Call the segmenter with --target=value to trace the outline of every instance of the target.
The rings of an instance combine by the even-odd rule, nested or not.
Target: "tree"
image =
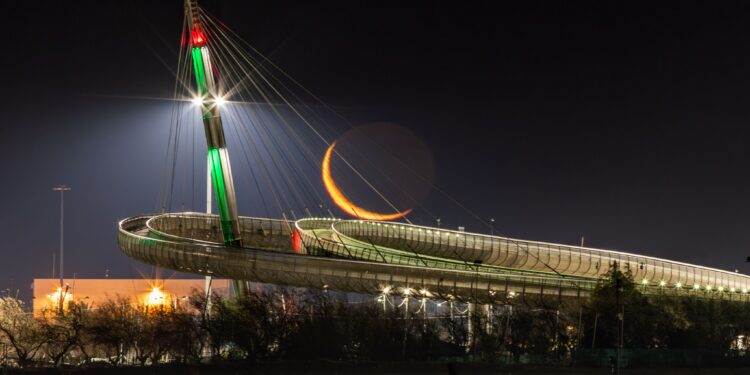
[[[676,341],[669,337],[680,337],[687,328],[688,324],[681,308],[677,305],[671,303],[664,297],[648,297],[640,291],[640,286],[636,284],[629,269],[623,271],[615,264],[601,280],[593,292],[586,309],[586,320],[592,323],[592,328],[586,331],[587,335],[584,342],[591,342],[595,339],[596,347],[616,347],[618,340],[618,331],[620,323],[618,315],[623,310],[623,342],[625,347],[632,348],[666,348]],[[596,330],[593,329],[593,320],[597,321]]]
[[[71,302],[68,306],[68,311],[61,313],[57,310],[47,310],[39,320],[40,332],[44,340],[43,350],[46,355],[52,360],[55,367],[60,366],[64,358],[70,354],[73,349],[81,345],[82,333],[86,316],[86,305]]]
[[[96,350],[101,352],[108,360],[111,365],[117,366],[123,362],[126,354],[131,350],[138,336],[137,327],[138,322],[136,309],[133,308],[129,299],[119,297],[114,300],[110,300],[102,304],[97,309],[92,310],[85,328],[86,334]]]
[[[27,367],[32,364],[35,356],[45,342],[39,323],[30,313],[26,311],[23,302],[17,299],[10,297],[0,297],[0,332],[13,350],[15,355],[15,359],[20,367]]]
[[[220,342],[230,342],[243,352],[244,359],[257,360],[282,357],[287,347],[286,342],[291,334],[296,328],[293,298],[288,292],[282,290],[251,293],[231,301],[218,301],[214,306],[211,318],[211,325],[212,333]]]

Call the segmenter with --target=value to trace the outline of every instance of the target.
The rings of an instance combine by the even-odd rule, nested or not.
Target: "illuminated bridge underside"
[[[186,272],[297,287],[329,288],[333,290],[376,294],[387,288],[398,294],[413,292],[415,296],[482,302],[499,302],[514,294],[576,297],[588,295],[602,275],[608,272],[615,262],[632,273],[645,292],[724,298],[747,299],[750,277],[746,275],[655,258],[619,252],[564,245],[519,240],[402,224],[353,220],[305,219],[296,222],[244,217],[239,218],[242,248],[224,246],[219,218],[213,214],[184,213],[135,217],[120,221],[119,246],[125,254],[150,264]]]

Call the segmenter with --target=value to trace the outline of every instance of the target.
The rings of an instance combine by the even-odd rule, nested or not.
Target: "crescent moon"
[[[409,214],[412,210],[410,209],[392,214],[382,214],[366,210],[356,205],[345,197],[343,193],[336,185],[331,175],[330,164],[331,156],[336,143],[334,142],[329,147],[326,152],[322,162],[322,180],[329,195],[335,204],[341,209],[351,215],[360,219],[371,220],[389,221],[397,219]]]

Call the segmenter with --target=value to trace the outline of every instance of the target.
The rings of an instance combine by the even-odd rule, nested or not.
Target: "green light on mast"
[[[214,85],[215,81],[211,67],[210,55],[206,40],[206,36],[194,16],[195,9],[189,8],[192,21],[190,36],[191,54],[196,83],[197,95],[201,98],[200,103],[208,150],[207,157],[211,174],[212,185],[215,192],[217,207],[218,207],[224,244],[228,246],[241,246],[241,238],[239,228],[235,194],[220,112],[219,104],[220,100]]]

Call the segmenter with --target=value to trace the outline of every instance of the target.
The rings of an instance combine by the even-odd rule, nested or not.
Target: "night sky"
[[[519,238],[574,244],[584,235],[589,246],[635,252],[750,273],[743,260],[750,254],[750,154],[746,145],[750,140],[750,5],[746,2],[614,2],[528,1],[524,2],[344,1],[310,2],[213,0],[200,3],[330,105],[340,109],[355,125],[387,120],[410,130],[428,146],[435,163],[435,184],[485,220],[494,217],[497,232]],[[112,277],[135,277],[149,269],[121,255],[116,244],[117,220],[154,211],[165,153],[171,103],[172,93],[182,19],[182,1],[18,1],[5,5],[3,42],[0,140],[6,158],[4,183],[0,185],[1,289],[13,288],[28,296],[31,278],[50,277],[52,257],[58,246],[59,197],[50,188],[62,182],[73,187],[66,197],[66,277],[103,277],[106,268]],[[450,227],[466,225],[468,231],[489,231],[439,195],[432,192],[424,203]]]

